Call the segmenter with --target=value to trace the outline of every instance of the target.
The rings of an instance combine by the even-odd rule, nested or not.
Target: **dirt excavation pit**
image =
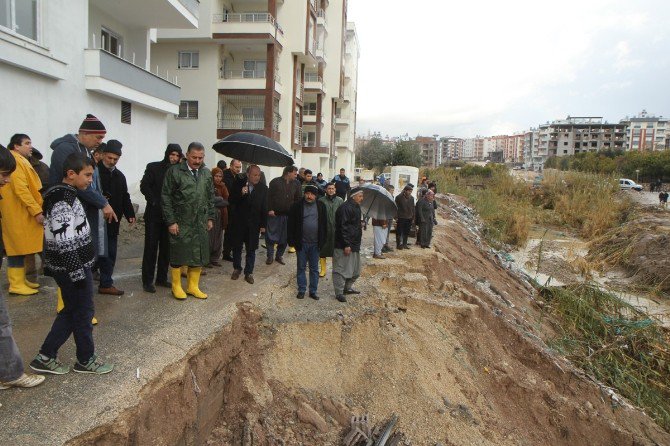
[[[451,220],[442,220],[437,229],[436,251],[410,249],[384,261],[367,263],[360,286],[365,295],[344,306],[331,299],[296,301],[289,286],[268,305],[241,304],[232,323],[143,389],[141,402],[114,420],[67,443],[75,445],[339,445],[350,430],[351,416],[368,414],[372,425],[381,423],[395,414],[400,418],[395,430],[404,434],[403,444],[426,445],[600,445],[641,445],[670,444],[670,436],[642,412],[613,396],[545,347],[535,328],[538,315],[527,284],[498,265],[494,257],[476,247],[475,234]]]

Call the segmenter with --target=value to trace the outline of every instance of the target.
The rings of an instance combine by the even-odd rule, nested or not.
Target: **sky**
[[[670,25],[670,0],[412,0],[349,0],[348,20],[355,21],[360,47],[357,116],[357,134],[379,131],[384,135],[431,135],[467,137],[508,134],[569,116],[600,116],[612,123],[645,110],[651,114],[670,117]]]

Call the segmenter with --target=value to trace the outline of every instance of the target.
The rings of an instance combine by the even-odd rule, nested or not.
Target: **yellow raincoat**
[[[43,250],[43,226],[36,221],[34,216],[42,212],[43,199],[39,191],[42,186],[40,179],[28,160],[16,151],[12,150],[12,153],[16,160],[17,166],[15,171],[11,174],[10,183],[0,189],[0,206],[3,243],[8,256],[12,256],[37,253]]]

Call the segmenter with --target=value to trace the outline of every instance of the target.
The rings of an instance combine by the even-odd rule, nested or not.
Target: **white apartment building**
[[[476,138],[467,138],[463,140],[463,152],[462,156],[463,160],[476,160],[476,154],[475,150],[476,146]]]
[[[177,72],[170,67],[157,65],[151,54],[151,43],[156,37],[155,27],[192,28],[198,27],[198,0],[31,0],[2,0],[0,4],[0,93],[5,103],[0,120],[0,138],[5,144],[13,133],[27,133],[49,163],[51,151],[48,146],[55,139],[69,133],[76,133],[87,112],[97,116],[108,129],[107,138],[119,140],[125,145],[119,167],[126,175],[135,202],[144,204],[138,185],[147,162],[162,159],[167,142],[167,117],[179,112],[180,88],[176,79]]]
[[[353,172],[354,158],[358,46],[353,26],[349,28],[346,21],[346,0],[285,1],[281,0],[200,0],[200,26],[197,30],[159,29],[157,42],[152,48],[155,60],[177,73],[182,90],[182,100],[178,114],[168,118],[168,139],[183,145],[198,140],[208,148],[221,138],[240,131],[259,133],[278,141],[293,155],[296,165],[306,167],[332,178],[333,171],[342,167]],[[205,161],[211,165],[223,158],[209,149]],[[281,168],[264,169],[269,180],[279,174]]]
[[[463,156],[463,149],[464,141],[462,138],[450,137],[441,137],[440,140],[440,164],[453,160],[460,160]]]
[[[626,149],[632,151],[646,151],[665,150],[667,138],[670,137],[670,124],[668,118],[658,117],[648,114],[644,109],[641,113],[634,117],[621,120],[620,124],[626,126]]]

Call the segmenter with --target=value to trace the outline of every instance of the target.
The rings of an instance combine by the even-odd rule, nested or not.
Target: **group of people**
[[[211,170],[205,166],[205,147],[193,141],[184,153],[178,144],[168,144],[163,159],[147,165],[139,187],[146,200],[144,248],[141,275],[144,292],[155,293],[157,286],[169,288],[175,300],[209,297],[199,286],[203,268],[222,266],[221,261],[232,261],[232,279],[252,283],[259,240],[264,237],[265,265],[284,264],[285,252],[296,252],[297,298],[319,300],[318,285],[327,272],[327,258],[332,258],[332,277],[335,299],[346,303],[348,295],[361,294],[353,287],[361,271],[360,250],[365,219],[360,208],[367,189],[353,188],[343,168],[329,183],[308,169],[289,166],[267,184],[260,166],[252,164],[243,173],[241,160],[221,161]],[[122,295],[113,280],[121,217],[131,225],[136,222],[135,208],[130,199],[126,178],[117,167],[124,146],[117,139],[103,143],[107,130],[94,115],[87,115],[76,134],[68,134],[53,141],[50,166],[42,163],[27,134],[13,135],[8,148],[0,147],[0,203],[2,239],[8,260],[9,293],[27,296],[39,293],[40,284],[28,279],[26,259],[40,255],[45,274],[54,278],[58,286],[56,318],[30,368],[39,373],[64,374],[71,371],[104,375],[114,368],[96,354],[93,338],[94,310],[94,281],[99,281],[98,294]],[[412,225],[418,224],[418,243],[424,248],[429,246],[435,221],[434,186],[423,188],[416,206],[410,184],[395,199],[398,208],[396,249],[408,249],[407,238]],[[4,296],[0,298],[0,388],[37,386],[44,380],[44,376],[25,373],[21,357],[12,336],[11,325]],[[388,245],[392,220],[373,220],[375,259],[392,250]],[[75,340],[77,361],[71,368],[58,360],[58,351],[72,334]]]

